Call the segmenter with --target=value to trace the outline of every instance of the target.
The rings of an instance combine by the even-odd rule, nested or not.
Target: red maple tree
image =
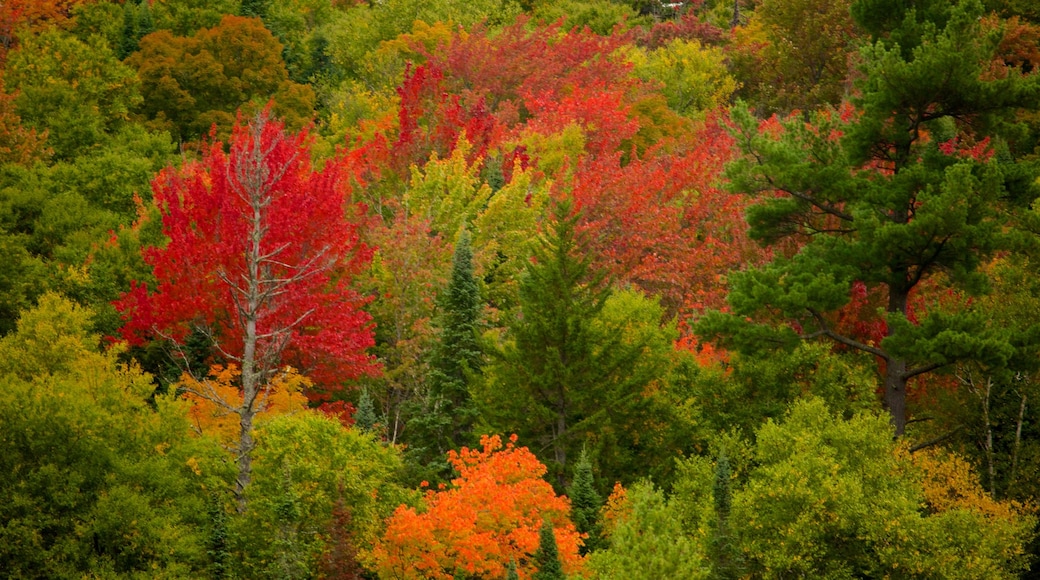
[[[214,141],[199,161],[164,170],[153,181],[154,200],[161,210],[163,230],[170,243],[145,250],[145,260],[152,266],[157,283],[153,292],[138,283],[116,303],[126,321],[120,333],[133,344],[161,337],[179,345],[192,330],[210,338],[219,358],[240,368],[241,400],[225,401],[209,385],[204,369],[191,369],[195,395],[206,398],[238,416],[240,425],[238,493],[241,507],[249,479],[253,418],[268,401],[270,381],[289,364],[300,369],[324,389],[337,388],[343,381],[374,372],[377,368],[365,350],[374,344],[369,315],[360,309],[366,300],[349,287],[352,277],[371,258],[371,250],[359,241],[358,227],[347,216],[362,209],[349,204],[342,163],[334,158],[317,171],[310,163],[308,132],[290,135],[264,111],[247,123],[237,122],[226,154],[224,144]]]

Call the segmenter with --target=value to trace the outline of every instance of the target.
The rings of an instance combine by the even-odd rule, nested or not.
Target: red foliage
[[[677,39],[688,40],[696,40],[705,45],[721,45],[726,37],[726,33],[720,28],[710,23],[702,21],[691,10],[675,20],[668,20],[656,23],[647,29],[637,28],[636,44],[651,50],[663,47],[673,40]]]
[[[434,579],[451,580],[459,569],[469,577],[499,578],[504,576],[510,560],[517,561],[520,578],[529,578],[533,570],[532,556],[537,549],[539,529],[544,519],[553,522],[561,561],[569,575],[579,571],[582,561],[578,553],[580,535],[568,518],[569,503],[565,497],[556,496],[551,486],[541,478],[547,470],[526,447],[514,447],[515,436],[503,447],[500,438],[484,436],[481,440],[482,449],[463,448],[460,452],[449,452],[449,460],[460,475],[447,490],[427,491],[425,499],[426,507],[421,513],[410,507],[400,506],[389,520],[384,535],[371,554],[382,576],[406,579]]]
[[[593,242],[594,260],[620,280],[634,284],[649,294],[660,296],[663,303],[673,312],[693,313],[708,308],[725,308],[725,273],[765,260],[769,253],[748,239],[743,214],[748,199],[717,187],[716,179],[732,152],[732,138],[715,123],[702,129],[689,149],[675,153],[649,155],[622,166],[619,155],[596,157],[584,163],[577,173],[572,194],[583,210],[581,228],[588,231]]]
[[[359,213],[361,208],[349,205],[341,160],[329,160],[319,172],[311,167],[307,131],[287,136],[280,123],[266,120],[266,115],[252,125],[235,124],[228,153],[218,141],[206,150],[201,161],[163,170],[153,181],[154,198],[162,213],[163,231],[170,243],[145,250],[144,259],[152,266],[157,283],[154,293],[138,283],[115,304],[126,319],[121,335],[136,344],[162,336],[179,342],[194,327],[210,332],[219,348],[232,358],[242,357],[246,330],[241,313],[251,306],[243,303],[246,285],[257,283],[261,302],[256,321],[258,360],[271,367],[290,363],[326,388],[376,370],[365,350],[374,344],[369,315],[360,309],[366,300],[349,287],[351,279],[370,259],[371,250],[359,242],[357,226],[345,215]],[[250,195],[263,195],[262,203],[250,205]],[[248,175],[263,175],[261,183],[249,183]],[[259,258],[251,268],[247,255]]]

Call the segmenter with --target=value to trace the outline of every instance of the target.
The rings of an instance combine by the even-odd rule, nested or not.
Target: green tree
[[[282,55],[282,46],[259,19],[225,15],[214,27],[199,30],[192,36],[176,36],[163,28],[140,39],[140,49],[126,60],[138,72],[144,101],[138,109],[155,128],[168,130],[181,140],[191,140],[206,135],[214,123],[223,131],[229,130],[240,107],[262,108],[269,100],[275,101],[274,111],[293,131],[305,125],[313,117],[314,95],[311,87],[290,82]]]
[[[635,291],[612,293],[602,274],[591,269],[585,238],[576,231],[578,215],[568,200],[555,201],[550,218],[519,285],[519,311],[511,315],[503,343],[486,370],[480,398],[484,415],[494,429],[518,433],[524,440],[537,442],[536,453],[541,451],[559,489],[563,490],[570,457],[576,454],[586,440],[605,479],[623,479],[643,469],[655,447],[656,398],[645,396],[668,371],[674,328],[661,323],[663,312],[659,304]],[[647,434],[634,442],[629,434],[643,430]]]
[[[559,557],[553,526],[549,519],[545,519],[539,531],[539,542],[537,550],[532,557],[535,564],[535,571],[531,580],[565,580],[565,575]]]
[[[599,522],[599,512],[602,507],[602,500],[595,488],[592,465],[588,457],[587,451],[583,448],[574,468],[574,474],[571,484],[566,492],[571,502],[571,518],[578,532],[586,535],[581,551],[582,556],[599,548],[602,542],[601,529]]]
[[[24,124],[40,132],[47,132],[47,146],[52,149],[56,160],[69,160],[93,148],[107,143],[106,137],[127,123],[130,113],[142,100],[138,81],[133,69],[121,63],[103,38],[93,35],[83,42],[70,33],[54,29],[22,39],[20,46],[8,56],[5,80],[8,90],[17,92],[15,99],[16,109]]]
[[[465,229],[460,235],[454,251],[451,275],[447,288],[439,295],[442,309],[437,325],[438,336],[433,351],[427,380],[429,392],[423,409],[418,412],[408,426],[416,428],[409,438],[410,444],[422,448],[423,463],[438,460],[446,473],[448,467],[444,459],[448,450],[474,445],[473,428],[479,416],[479,412],[470,392],[470,384],[482,371],[484,355],[478,340],[481,319],[482,301],[474,274],[469,232]]]
[[[678,578],[697,580],[711,578],[708,555],[703,544],[690,533],[689,521],[684,519],[676,502],[665,497],[665,493],[648,482],[639,482],[626,491],[622,518],[608,531],[609,547],[589,555],[589,566],[597,573],[597,577],[609,580],[655,580],[663,578]]]
[[[92,313],[54,294],[44,294],[36,307],[23,313],[16,332],[0,340],[0,441],[5,451],[0,457],[0,490],[6,499],[0,509],[0,566],[9,577],[151,576],[182,577],[209,575],[211,562],[206,553],[207,490],[227,488],[231,480],[221,448],[212,440],[192,438],[185,404],[170,397],[153,397],[155,385],[137,366],[119,364],[120,348],[100,351],[100,338],[89,331]]]
[[[400,454],[395,448],[383,445],[371,435],[345,428],[336,420],[312,411],[275,417],[257,429],[248,511],[229,521],[229,543],[237,561],[238,573],[244,578],[287,578],[312,577],[329,545],[326,531],[335,521],[337,504],[351,506],[348,530],[358,548],[370,548],[385,520],[398,504],[414,501],[414,497],[397,483],[401,467]]]
[[[981,6],[968,0],[943,7],[939,21],[918,21],[926,12],[907,11],[905,20],[891,36],[914,40],[913,48],[883,40],[863,51],[861,94],[855,102],[860,111],[831,111],[814,115],[810,124],[796,118],[760,132],[758,122],[742,109],[735,110],[736,136],[745,156],[727,169],[734,190],[760,197],[748,213],[752,236],[767,244],[790,239],[800,248],[793,254],[783,253],[769,265],[730,276],[732,316],[710,315],[698,326],[702,335],[725,334],[742,346],[791,344],[800,338],[824,338],[882,360],[884,399],[897,435],[903,434],[907,420],[907,388],[911,379],[969,357],[1000,366],[1012,355],[1011,337],[1000,329],[985,328],[986,312],[944,313],[911,311],[911,296],[927,283],[977,292],[985,290],[986,278],[977,267],[1006,241],[1007,221],[1001,202],[1004,197],[1036,196],[1031,183],[1022,191],[1009,191],[1013,160],[991,155],[989,136],[1003,116],[1022,106],[1036,107],[1040,98],[1040,75],[1024,76],[1011,68],[992,74],[993,37],[980,27]],[[859,335],[838,327],[836,313],[849,303],[854,283],[882,296],[885,328],[880,338]],[[746,323],[746,318],[771,312],[794,323],[779,327]]]
[[[354,418],[356,427],[363,432],[373,432],[376,428],[379,420],[375,410],[372,398],[369,393],[367,388],[363,389],[359,398],[357,409]]]

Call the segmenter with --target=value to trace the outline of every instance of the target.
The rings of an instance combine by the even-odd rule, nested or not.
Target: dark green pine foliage
[[[714,509],[716,518],[714,534],[710,546],[710,552],[712,563],[712,577],[721,580],[741,578],[740,566],[741,562],[740,553],[732,534],[732,530],[729,521],[732,504],[731,471],[727,456],[722,452],[718,457],[713,487],[713,495]]]
[[[599,548],[602,543],[601,527],[599,521],[599,513],[603,502],[594,485],[593,468],[584,447],[574,467],[574,476],[567,494],[571,502],[571,517],[578,531],[587,535],[581,548],[580,553],[584,555]]]
[[[118,50],[119,59],[124,59],[138,50],[140,39],[154,31],[154,23],[148,2],[138,2],[128,1],[123,6],[123,27]]]
[[[553,203],[551,220],[520,283],[520,311],[509,325],[509,340],[498,354],[496,362],[496,388],[490,397],[492,419],[502,431],[516,433],[535,449],[547,449],[548,455],[539,457],[547,466],[558,490],[564,489],[568,454],[578,446],[573,428],[587,418],[595,396],[618,361],[611,360],[610,344],[597,349],[591,323],[602,310],[609,293],[604,277],[591,269],[586,244],[576,231],[578,216],[567,199]]]
[[[359,398],[357,409],[354,416],[355,426],[360,430],[366,432],[370,432],[374,431],[378,422],[378,417],[375,411],[374,404],[370,395],[367,389],[363,389]]]
[[[532,576],[532,580],[565,580],[565,576],[559,556],[552,523],[548,520],[544,520],[539,533],[539,545],[533,557],[536,570]]]
[[[447,287],[439,297],[440,314],[435,321],[438,331],[438,340],[433,350],[428,377],[429,392],[423,406],[409,424],[412,434],[409,441],[418,454],[420,463],[433,466],[447,475],[445,455],[448,450],[474,445],[473,428],[479,413],[470,393],[470,383],[483,372],[484,357],[479,341],[482,302],[473,268],[471,238],[468,231],[462,231],[455,248],[451,277]]]
[[[239,11],[239,16],[250,17],[265,19],[271,0],[242,0]]]
[[[713,313],[698,323],[698,335],[728,338],[731,346],[752,352],[771,345],[791,347],[799,339],[826,339],[875,356],[881,363],[885,403],[897,435],[902,435],[907,423],[907,385],[912,378],[970,358],[990,368],[1003,367],[1014,354],[1017,338],[987,322],[990,316],[976,305],[958,313],[911,312],[910,295],[929,279],[971,294],[986,291],[988,281],[978,266],[1009,242],[1008,198],[1026,205],[1036,197],[1035,171],[1026,180],[1002,131],[1021,107],[1036,110],[1040,101],[1040,75],[1026,75],[1011,67],[994,72],[998,34],[982,27],[983,8],[976,0],[926,2],[922,10],[907,9],[907,2],[860,0],[852,10],[878,40],[863,50],[856,112],[828,111],[784,122],[782,131],[760,132],[759,122],[740,106],[733,112],[735,138],[745,155],[726,170],[732,189],[758,198],[747,214],[752,236],[769,245],[791,237],[803,244],[794,256],[782,251],[770,265],[730,275],[732,315]],[[836,327],[837,312],[846,305],[857,281],[881,300],[884,328],[881,341]],[[996,155],[972,153],[971,147],[986,140]],[[890,6],[883,16],[869,6]],[[746,322],[756,316],[765,323]]]
[[[507,568],[506,580],[520,580],[517,569],[516,561],[513,559],[511,559]]]

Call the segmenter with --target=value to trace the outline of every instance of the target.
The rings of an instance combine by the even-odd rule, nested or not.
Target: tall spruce
[[[484,363],[484,355],[479,342],[482,304],[478,285],[474,274],[471,235],[464,229],[459,237],[453,257],[452,272],[448,285],[439,297],[440,314],[435,321],[438,331],[438,339],[432,354],[428,379],[429,391],[423,405],[409,424],[414,433],[409,440],[419,455],[419,461],[424,464],[436,464],[446,470],[445,455],[448,450],[474,445],[473,427],[480,414],[470,392],[470,383],[481,374]]]
[[[360,394],[357,409],[354,416],[355,426],[360,430],[366,432],[371,432],[375,430],[378,422],[378,417],[375,410],[373,401],[366,387]]]
[[[602,542],[601,529],[599,521],[599,512],[602,506],[602,500],[595,488],[592,464],[588,457],[587,449],[583,448],[574,469],[574,476],[568,491],[568,496],[571,501],[571,517],[578,532],[586,534],[584,544],[579,551],[583,555],[599,548]]]
[[[553,526],[550,520],[544,520],[539,532],[539,545],[533,557],[535,570],[531,580],[565,580],[565,576],[559,556]]]
[[[599,349],[594,343],[593,321],[601,311],[610,293],[603,276],[591,268],[586,243],[577,230],[578,215],[569,199],[553,202],[551,217],[520,284],[520,309],[509,325],[508,340],[496,357],[489,413],[499,429],[518,433],[522,439],[548,452],[543,458],[559,491],[564,489],[568,455],[578,445],[572,428],[588,417],[592,402],[613,364],[609,345]]]
[[[858,96],[851,102],[855,110],[832,110],[787,120],[774,130],[761,131],[760,122],[739,106],[733,113],[737,141],[745,155],[727,169],[732,189],[757,198],[747,214],[752,236],[769,245],[794,240],[798,252],[778,252],[772,264],[730,275],[732,313],[707,315],[696,329],[703,336],[725,336],[742,349],[757,350],[766,345],[791,345],[799,339],[823,339],[875,356],[883,382],[883,398],[897,436],[903,434],[908,421],[907,388],[912,379],[964,359],[974,359],[993,369],[1006,365],[1020,339],[987,324],[988,314],[977,306],[958,313],[912,311],[911,297],[924,283],[970,294],[986,291],[987,278],[978,267],[1009,242],[1008,199],[1027,204],[1037,197],[1036,172],[1025,176],[1001,130],[1023,106],[1035,111],[1040,103],[1040,77],[1006,65],[997,52],[999,33],[985,24],[982,5],[976,0],[925,3],[927,9],[915,10],[908,3],[885,0],[860,0],[852,10],[878,41],[862,50]],[[840,324],[840,311],[849,303],[855,287],[877,300],[883,329],[879,336],[867,336]],[[886,7],[883,17],[873,8]]]

